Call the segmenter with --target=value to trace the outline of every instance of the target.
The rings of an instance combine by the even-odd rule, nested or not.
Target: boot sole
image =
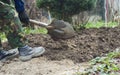
[[[27,61],[35,57],[37,57],[41,55],[45,52],[44,48],[41,52],[34,54],[26,56],[19,56],[19,59],[22,61]]]

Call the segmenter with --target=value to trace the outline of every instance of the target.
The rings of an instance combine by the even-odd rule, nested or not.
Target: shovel
[[[71,24],[69,24],[69,23],[62,20],[54,20],[49,24],[38,21],[30,19],[30,23],[32,23],[38,26],[40,26],[46,28],[48,31],[48,33],[52,38],[57,39],[67,39],[72,37],[75,36],[75,32]]]

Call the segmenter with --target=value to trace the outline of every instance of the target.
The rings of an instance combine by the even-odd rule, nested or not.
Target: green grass
[[[6,37],[4,33],[0,33],[0,37],[2,41],[3,42],[7,41]]]
[[[84,24],[76,25],[74,26],[75,30],[78,30],[82,28],[96,28],[105,27],[109,27],[113,28],[119,25],[118,24],[117,22],[109,22],[106,24],[105,22],[101,21],[97,22],[92,22]]]
[[[24,27],[26,28],[23,28],[23,31],[25,35],[34,34],[47,34],[47,30],[45,28],[41,28],[33,29],[28,27]],[[4,33],[0,33],[0,38],[1,36],[2,42],[3,42],[7,41],[6,37]]]
[[[28,28],[24,28],[23,31],[25,34],[41,34],[39,33],[43,34],[47,34],[47,30],[45,28],[41,28],[33,29],[26,27]]]
[[[117,23],[115,22],[108,22],[106,25],[104,22],[100,21],[101,22],[91,23],[87,23],[85,26],[85,28],[94,28],[107,27],[116,27],[117,25]]]

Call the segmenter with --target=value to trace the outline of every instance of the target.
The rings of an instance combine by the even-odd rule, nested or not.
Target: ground
[[[60,40],[54,41],[49,35],[37,34],[33,34],[25,36],[29,39],[29,45],[33,47],[42,46],[46,48],[46,51],[41,57],[35,58],[31,60],[26,62],[22,62],[17,58],[14,59],[5,63],[6,64],[1,64],[0,69],[0,75],[72,75],[73,73],[83,69],[88,65],[90,64],[84,63],[81,62],[86,62],[98,56],[103,56],[107,53],[112,51],[119,47],[120,47],[120,29],[118,28],[101,28],[97,29],[93,28],[95,29],[88,29],[80,30],[75,37],[65,40]],[[5,44],[4,46],[6,47],[7,45]],[[8,46],[7,48],[9,48]]]

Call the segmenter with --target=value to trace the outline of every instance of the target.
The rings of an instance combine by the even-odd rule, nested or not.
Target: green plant
[[[43,9],[50,10],[52,15],[52,16],[58,19],[62,19],[66,21],[69,21],[70,23],[71,16],[72,16],[81,12],[81,11],[90,10],[94,7],[97,0],[37,0],[37,2],[36,2],[38,7],[41,8],[45,8]]]
[[[77,72],[77,75],[118,75],[117,72],[120,71],[120,65],[119,67],[117,63],[116,65],[115,57],[116,58],[120,57],[120,49],[118,49],[120,48],[116,49],[116,51],[108,53],[106,56],[107,57],[98,57],[90,61],[91,65],[89,68],[87,68],[85,73],[79,74]]]

